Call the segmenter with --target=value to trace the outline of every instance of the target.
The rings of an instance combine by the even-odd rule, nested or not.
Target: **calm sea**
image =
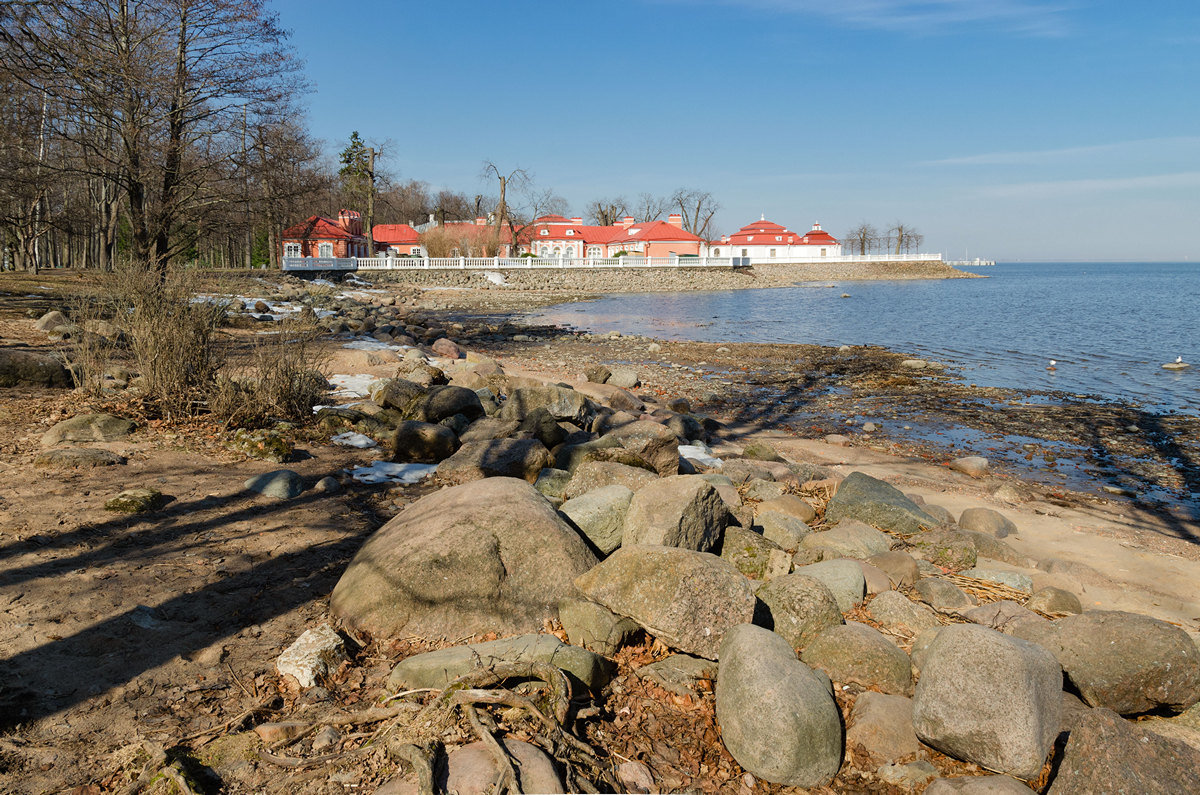
[[[538,313],[535,320],[599,332],[616,330],[668,339],[773,343],[873,344],[911,355],[938,360],[956,369],[966,382],[987,386],[1066,392],[1135,401],[1148,408],[1200,413],[1200,263],[1002,263],[978,270],[987,279],[832,282],[816,286],[755,290],[617,295],[590,302],[550,307]],[[1180,357],[1194,366],[1180,373],[1163,370],[1160,365]],[[1057,370],[1047,371],[1050,359],[1057,360]]]

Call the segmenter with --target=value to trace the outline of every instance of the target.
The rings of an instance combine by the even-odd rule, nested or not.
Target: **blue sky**
[[[1193,0],[1061,0],[691,0],[364,2],[341,4],[341,22],[326,1],[275,0],[316,89],[307,101],[311,129],[336,153],[353,130],[391,150],[387,165],[394,174],[470,193],[494,190],[478,178],[483,160],[532,172],[537,184],[563,195],[578,215],[593,198],[695,187],[711,191],[721,203],[717,229],[728,233],[761,215],[801,231],[817,220],[836,235],[864,220],[883,228],[898,220],[917,226],[931,251],[1001,259],[1200,260],[1200,5]]]

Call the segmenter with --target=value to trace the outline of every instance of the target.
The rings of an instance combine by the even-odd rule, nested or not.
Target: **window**
[[[573,236],[575,233],[573,229],[567,229],[565,233],[568,236]]]
[[[827,248],[821,248],[820,253],[821,256],[826,256],[827,252]]]
[[[557,246],[553,250],[553,258],[561,258],[562,254],[562,249]]]
[[[294,257],[301,257],[301,245],[298,243],[286,243],[284,256],[289,258]]]
[[[748,255],[748,249],[743,248],[742,250],[741,248],[741,256],[743,257],[747,257]]]
[[[776,236],[775,238],[776,242],[778,242],[782,241],[782,237],[780,236]]]
[[[715,256],[720,256],[720,250],[719,248],[715,248],[713,249],[712,250],[712,255]]]
[[[587,250],[587,256],[591,258],[597,258],[602,256],[602,252],[601,247],[597,246],[589,246]]]
[[[330,242],[321,242],[318,246],[318,256],[321,257],[329,258],[333,257],[333,244]]]
[[[776,257],[776,249],[772,247],[769,251],[769,256],[773,258]]]
[[[548,236],[549,234],[549,230],[544,228],[539,231],[540,235],[544,236]]]
[[[548,246],[542,245],[539,250],[539,257],[550,257],[550,250]]]

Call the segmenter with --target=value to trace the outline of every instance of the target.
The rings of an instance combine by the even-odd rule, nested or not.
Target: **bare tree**
[[[923,242],[923,236],[915,228],[900,221],[895,221],[887,231],[889,248],[894,248],[894,254],[908,253]]]
[[[679,211],[683,218],[683,229],[707,240],[712,234],[712,219],[720,208],[719,204],[710,192],[696,189],[680,188],[673,193],[671,199],[671,206]]]
[[[874,251],[880,240],[879,232],[874,226],[864,221],[855,227],[847,231],[843,239],[847,244],[851,253],[862,255]]]
[[[511,228],[513,224],[509,216],[509,209],[507,199],[507,192],[510,187],[516,190],[524,189],[531,181],[531,177],[527,171],[521,168],[517,168],[505,173],[492,161],[485,161],[481,176],[485,179],[495,178],[499,185],[499,195],[495,211],[494,226],[498,232],[506,222]]]
[[[640,221],[645,222],[657,220],[669,210],[673,204],[673,199],[669,197],[657,197],[647,192],[643,192],[638,197],[636,201],[630,209],[630,214]]]
[[[594,200],[588,204],[585,213],[588,220],[592,223],[599,226],[608,226],[616,224],[620,219],[629,214],[628,202],[622,197],[604,198]]]

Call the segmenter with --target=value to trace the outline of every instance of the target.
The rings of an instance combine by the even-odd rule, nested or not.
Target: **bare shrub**
[[[262,427],[280,420],[302,422],[312,418],[312,408],[319,403],[328,389],[328,382],[322,371],[324,363],[315,346],[318,331],[309,325],[287,320],[278,332],[256,336],[249,366],[237,369],[228,368],[215,379],[209,403],[212,413],[229,427]]]

